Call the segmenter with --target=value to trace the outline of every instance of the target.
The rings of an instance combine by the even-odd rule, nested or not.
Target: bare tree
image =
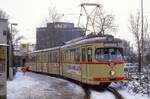
[[[60,15],[56,9],[56,6],[49,8],[48,12],[49,10],[49,16],[47,20],[50,22],[54,23],[55,22],[59,22],[61,20],[62,16],[61,13]]]
[[[0,10],[0,18],[4,19],[8,19],[9,17],[6,13],[6,12],[1,9]]]
[[[97,17],[95,21],[96,25],[97,33],[103,35],[107,33],[112,33],[116,31],[117,29],[117,25],[114,23],[115,17],[113,14],[106,14],[106,13],[102,11],[102,10],[101,8],[101,12],[97,12],[96,14],[98,15],[96,15]]]
[[[103,35],[107,33],[111,33],[116,31],[117,30],[117,26],[114,22],[115,16],[111,14],[106,14],[102,8],[103,7],[99,4],[95,3],[83,3],[82,5],[81,3],[81,8],[79,20],[78,24],[80,25],[82,22],[82,24],[86,22],[85,26],[84,26],[86,30],[85,32],[90,32],[90,34],[101,35]]]
[[[55,24],[55,22],[60,22],[63,16],[62,14],[59,14],[56,8],[56,6],[52,6],[54,5],[52,3],[50,8],[49,6],[48,12],[48,16],[44,18],[42,22],[41,21],[40,26],[46,26],[47,23],[50,22]]]
[[[130,31],[133,35],[135,39],[136,43],[137,51],[138,51],[138,55],[139,69],[139,73],[141,70],[141,58],[142,54],[141,56],[142,48],[141,49],[142,45],[141,30],[141,25],[142,27],[141,23],[141,19],[139,11],[136,15],[131,15],[133,14],[130,15],[129,24],[129,29]],[[144,19],[143,32],[143,39],[144,37],[143,43],[144,45],[142,46],[144,46],[143,50],[146,49],[146,42],[149,37],[148,30],[149,29],[148,26],[149,24],[147,19]]]
[[[15,28],[13,28],[12,31],[12,43],[13,45],[17,45],[21,40],[25,38],[24,36],[17,34],[20,32]]]
[[[63,16],[62,14],[59,14],[56,8],[56,6],[53,6],[52,2],[51,5],[51,6],[48,10],[48,14],[49,12],[48,17],[44,18],[44,19],[40,26],[46,26],[48,22],[49,23],[50,23],[54,24],[50,26],[52,26],[51,29],[47,29],[47,32],[52,32],[48,34],[50,35],[48,36],[47,36],[50,40],[51,38],[51,41],[49,45],[47,46],[52,46],[50,47],[55,46],[57,46],[56,41],[55,43],[56,39],[59,40],[57,35],[56,22],[60,22]],[[44,42],[45,45],[47,45],[46,43],[48,42]]]

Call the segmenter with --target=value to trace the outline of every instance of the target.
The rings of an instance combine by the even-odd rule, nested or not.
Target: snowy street
[[[85,95],[84,92],[81,87],[68,81],[52,77],[45,75],[38,74],[34,73],[28,72],[24,75],[23,76],[22,72],[17,72],[17,73],[13,81],[8,81],[7,84],[7,99],[85,99],[84,96]],[[115,98],[112,93],[111,93],[107,91],[101,92],[97,92],[92,90],[91,93],[91,97],[88,99],[115,99]],[[125,98],[123,99],[147,99],[149,98],[145,97],[138,95],[134,95],[134,96],[128,93],[127,90],[122,88],[123,89],[118,89],[119,93]],[[113,84],[112,86],[114,86]]]
[[[8,90],[8,94],[7,92],[8,99],[82,99],[83,95],[82,93],[83,93],[82,89],[76,85],[71,83],[68,83],[67,81],[51,77],[44,75],[43,75],[32,73],[29,72],[24,75],[20,72],[17,72],[17,73],[13,81],[8,81],[8,86],[7,84]]]

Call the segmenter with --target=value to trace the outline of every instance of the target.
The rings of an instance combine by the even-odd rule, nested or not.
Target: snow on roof
[[[84,37],[86,38],[82,37],[85,38],[78,41],[73,40],[69,42],[71,43],[67,43],[67,44],[62,46],[61,48],[65,48],[70,46],[75,45],[81,44],[90,43],[103,42],[107,42],[107,36],[104,36],[100,37],[91,37],[93,38]],[[115,38],[113,42],[121,42],[121,39]]]
[[[10,45],[4,44],[0,44],[0,46],[8,46]]]
[[[107,36],[84,36],[77,38],[76,38],[65,43],[65,45],[52,48],[49,48],[41,50],[37,50],[33,52],[30,53],[32,53],[46,51],[50,51],[55,50],[61,48],[63,49],[64,48],[74,45],[82,44],[91,43],[104,42],[108,42],[107,37],[109,36],[105,35]],[[120,42],[123,40],[116,38],[114,38],[113,42]]]
[[[76,38],[66,42],[64,43],[67,44],[71,43],[82,40],[86,38],[86,36],[83,36]]]
[[[60,46],[56,47],[50,48],[39,50],[37,50],[30,53],[30,54],[35,53],[41,52],[44,51],[50,51],[55,50],[60,48]]]

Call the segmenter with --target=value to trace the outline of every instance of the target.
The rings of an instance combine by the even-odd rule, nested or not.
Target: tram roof
[[[37,50],[30,53],[35,53],[38,52],[36,53],[44,51],[49,51],[56,50],[60,48],[64,48],[75,45],[83,44],[92,43],[107,42],[108,42],[107,37],[111,35],[107,35],[105,36],[92,36],[94,37],[89,36],[85,36],[74,39],[66,42],[65,45],[61,46],[57,46],[57,47],[50,48],[39,50]],[[113,43],[116,42],[122,42],[122,40],[118,38],[114,38]]]
[[[55,50],[60,48],[60,46],[57,47],[49,48],[46,49],[36,50],[30,53],[30,54],[38,52],[36,53],[40,52],[45,51],[50,51]]]
[[[96,36],[97,37],[83,37],[79,39],[74,39],[70,41],[66,42],[66,45],[64,45],[60,48],[64,48],[74,45],[85,44],[89,43],[93,43],[104,42],[108,42],[107,37],[108,36],[104,36],[100,37]],[[122,40],[118,38],[114,38],[113,43],[118,42],[122,42]]]

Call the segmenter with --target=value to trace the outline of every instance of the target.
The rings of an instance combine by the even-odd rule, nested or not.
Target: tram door
[[[81,66],[82,72],[81,74],[82,78],[82,82],[87,83],[88,75],[88,70],[89,72],[88,68],[89,62],[92,62],[92,47],[90,46],[85,46],[81,48],[81,64],[82,68]]]
[[[3,45],[0,45],[0,99],[6,99],[6,70],[7,72],[6,68],[7,70],[6,66],[7,67],[6,63],[7,61],[7,57],[6,59],[7,55],[7,46]]]

